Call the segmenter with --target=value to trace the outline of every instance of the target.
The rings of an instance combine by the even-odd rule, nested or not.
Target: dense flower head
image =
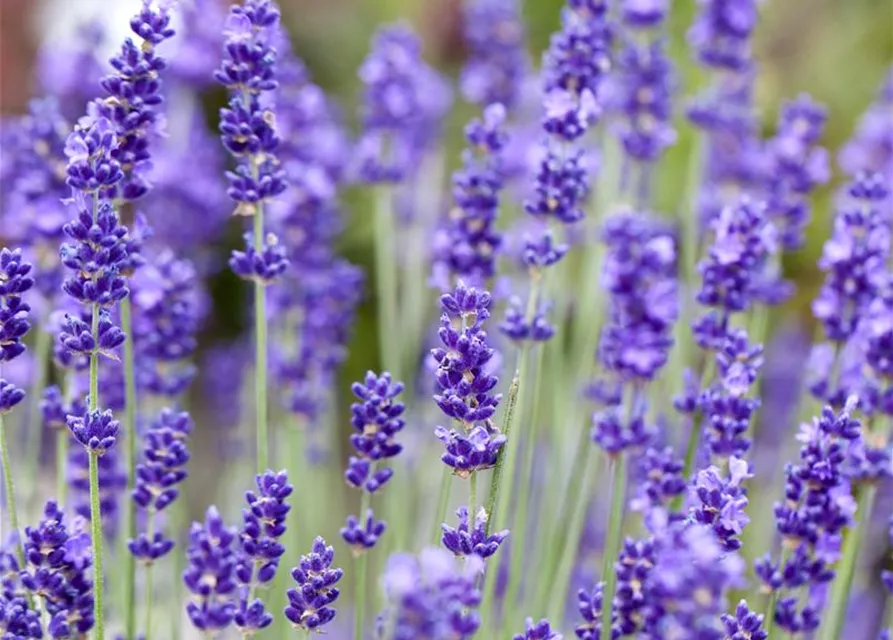
[[[261,94],[268,94],[277,88],[276,71],[277,51],[274,43],[278,35],[279,12],[271,0],[251,0],[243,6],[237,5],[232,6],[226,25],[227,38],[224,45],[224,54],[220,69],[215,72],[215,78],[231,91],[229,105],[221,110],[220,129],[224,146],[241,161],[235,171],[226,173],[230,186],[226,194],[237,203],[236,214],[253,216],[262,203],[285,192],[285,175],[275,154],[279,143],[274,113],[267,103],[261,101]]]
[[[134,311],[133,338],[137,361],[137,384],[140,390],[150,394],[174,399],[185,391],[195,375],[195,368],[189,362],[197,347],[197,333],[205,312],[206,303],[200,279],[195,266],[190,260],[177,257],[171,250],[163,250],[152,255],[150,261],[136,272],[129,282]]]
[[[101,190],[106,193],[124,177],[120,162],[116,159],[114,154],[119,144],[113,124],[107,118],[100,118],[77,125],[66,140],[65,154],[68,159],[66,171],[68,186],[77,191],[96,194]]]
[[[213,506],[208,509],[204,523],[193,523],[186,552],[188,565],[183,574],[183,582],[194,598],[185,606],[191,622],[199,630],[219,630],[228,627],[232,622],[235,611],[232,598],[238,587],[235,574],[237,561],[236,550],[237,535],[236,530],[225,526],[217,509]]]
[[[863,172],[878,172],[889,180],[893,173],[893,124],[888,116],[893,105],[893,65],[885,71],[876,100],[864,113],[851,139],[841,150],[838,157],[839,165],[849,176],[854,177]]]
[[[373,511],[370,507],[364,515],[362,520],[356,516],[350,514],[346,519],[345,526],[341,528],[340,533],[345,542],[350,546],[355,556],[359,556],[367,550],[374,548],[378,541],[385,531],[387,526],[384,521],[375,520]]]
[[[510,300],[503,320],[499,326],[500,331],[511,340],[518,342],[529,340],[536,342],[542,342],[547,341],[553,337],[555,330],[554,326],[550,324],[546,316],[547,309],[545,305],[540,305],[539,309],[534,312],[532,320],[528,321],[526,317],[526,311],[518,297],[514,296]]]
[[[470,637],[480,628],[480,618],[475,609],[481,602],[481,595],[475,584],[482,563],[473,556],[461,564],[446,550],[428,548],[418,555],[396,554],[389,557],[382,579],[387,606],[381,615],[379,624],[389,629],[393,640],[416,640],[423,637],[432,640],[450,640],[457,637]]]
[[[686,488],[686,482],[682,475],[684,465],[682,460],[678,458],[671,447],[658,448],[649,446],[638,458],[637,463],[638,468],[634,477],[638,477],[637,488],[631,503],[631,509],[645,512],[651,509],[664,506],[678,496],[683,494]]]
[[[667,55],[665,42],[659,38],[646,47],[640,46],[633,41],[626,42],[617,59],[617,66],[611,101],[611,107],[618,117],[616,131],[625,152],[631,159],[641,162],[655,162],[667,147],[676,141],[676,133],[671,123],[672,115],[672,96],[675,83],[672,64]]]
[[[518,102],[521,96],[523,80],[528,70],[529,62],[525,49],[525,29],[521,14],[521,9],[517,0],[476,0],[463,5],[463,35],[470,54],[460,76],[460,85],[463,96],[469,101],[482,107],[496,103],[501,104],[511,110]]]
[[[884,219],[880,207],[888,194],[880,174],[864,174],[857,177],[849,186],[850,201],[836,214],[832,235],[825,243],[819,266],[827,275],[818,297],[812,303],[813,314],[823,324],[826,335],[832,341],[843,342],[852,336],[862,314],[876,294],[877,274],[883,270],[890,251],[891,233],[888,221]]]
[[[373,493],[382,487],[392,475],[392,469],[377,466],[379,462],[397,456],[402,450],[402,445],[395,441],[395,437],[406,425],[402,417],[406,405],[396,400],[405,387],[401,382],[393,382],[389,372],[379,376],[369,370],[363,382],[352,384],[352,392],[360,402],[351,405],[351,425],[355,431],[350,437],[350,442],[357,454],[351,457],[345,477],[350,485]]]
[[[563,635],[552,628],[549,620],[543,619],[536,623],[529,617],[525,623],[526,628],[524,634],[516,634],[512,640],[563,640]]]
[[[24,260],[21,249],[10,250],[4,246],[0,251],[0,363],[7,362],[24,352],[25,346],[22,339],[30,327],[27,317],[31,307],[22,300],[22,295],[33,287],[34,280],[31,274],[34,265]]]
[[[528,267],[534,269],[542,269],[552,265],[560,261],[567,252],[569,248],[567,244],[554,242],[553,234],[547,230],[538,234],[534,237],[526,237],[522,257],[523,263]]]
[[[268,233],[259,251],[255,246],[252,233],[246,233],[245,238],[245,247],[243,251],[234,250],[230,259],[229,264],[234,273],[241,278],[267,286],[274,282],[285,272],[289,265],[285,249],[274,234]]]
[[[179,494],[177,487],[187,476],[186,465],[191,457],[187,445],[187,439],[194,426],[188,413],[164,409],[157,420],[152,423],[144,435],[143,459],[136,467],[136,484],[132,494],[133,501],[142,509],[148,510],[148,517],[153,518],[156,512],[162,511],[175,501]],[[155,532],[151,540],[143,533],[135,540],[128,541],[130,550],[136,557],[148,562],[154,561],[169,552],[174,543],[165,539],[160,532]]]
[[[766,260],[776,249],[776,230],[767,220],[763,206],[743,198],[736,205],[725,208],[714,224],[714,240],[705,258],[700,262],[698,269],[702,277],[702,285],[697,294],[698,303],[715,309],[700,320],[694,328],[697,340],[702,347],[716,349],[721,345],[728,330],[729,315],[749,309],[757,292]]]
[[[725,626],[725,630],[728,640],[767,640],[768,636],[768,632],[764,629],[763,624],[764,616],[751,610],[745,600],[741,600],[736,607],[734,614],[723,614],[722,621]]]
[[[457,527],[451,527],[445,523],[441,525],[443,533],[441,540],[445,548],[452,552],[458,557],[464,557],[472,555],[485,559],[495,554],[501,544],[509,536],[509,531],[505,530],[489,534],[487,532],[487,512],[482,507],[475,516],[473,524],[469,522],[468,508],[463,506],[456,510],[459,522]]]
[[[583,207],[589,192],[589,181],[584,153],[581,149],[570,148],[567,152],[554,149],[550,146],[546,151],[545,155],[538,165],[533,196],[525,201],[524,207],[527,212],[539,218],[548,219],[553,218],[565,224],[569,224],[580,221],[584,216]]]
[[[699,0],[700,11],[688,35],[690,44],[694,47],[702,64],[711,67],[733,71],[740,71],[751,64],[751,55],[750,39],[758,18],[757,0]]]
[[[68,427],[76,441],[81,445],[92,455],[102,456],[110,449],[114,447],[120,426],[118,421],[114,419],[111,411],[92,410],[82,416],[72,415],[67,416]]]
[[[64,513],[54,501],[46,502],[41,519],[37,527],[26,527],[23,542],[26,564],[21,573],[22,584],[26,589],[40,598],[51,619],[47,629],[50,638],[67,638],[73,635],[86,634],[93,628],[93,593],[91,577],[92,556],[90,544],[90,535],[76,526],[74,530],[69,528]]]
[[[562,28],[551,37],[549,48],[543,56],[543,71],[544,87],[548,91],[557,87],[576,94],[581,94],[587,90],[597,97],[602,81],[611,68],[612,31],[607,19],[608,3],[601,0],[569,0],[561,13]]]
[[[131,30],[144,41],[139,45],[129,38],[124,42],[120,51],[109,61],[116,72],[103,78],[100,84],[109,96],[95,102],[97,113],[110,121],[119,142],[112,154],[124,173],[124,179],[111,194],[126,200],[134,200],[144,196],[150,187],[145,176],[150,161],[149,140],[155,134],[161,119],[157,110],[163,101],[159,74],[167,65],[165,60],[156,54],[155,47],[175,34],[170,25],[170,6],[166,0],[160,5],[154,5],[152,0],[143,0],[143,7],[130,21]]]
[[[26,598],[12,594],[0,593],[0,627],[7,637],[24,640],[43,637],[40,614],[37,610],[31,609]]]
[[[893,272],[886,272],[877,278],[877,293],[866,309],[862,325],[865,362],[868,366],[872,375],[886,392],[890,393],[890,388],[893,384],[893,315]],[[883,411],[888,414],[893,413],[893,403],[889,404],[885,401]]]
[[[359,76],[364,87],[361,110],[363,130],[356,150],[359,178],[368,183],[391,183],[400,181],[413,171],[413,165],[439,129],[439,124],[451,101],[450,91],[444,79],[421,59],[421,39],[404,23],[381,28],[374,37],[371,50],[359,68]]]
[[[740,535],[750,519],[746,512],[748,501],[746,489],[742,483],[752,475],[745,460],[733,457],[729,459],[728,477],[717,467],[711,466],[698,472],[693,487],[697,502],[692,511],[693,518],[698,523],[711,526],[719,542],[728,550],[735,551],[741,547],[741,541],[736,536]]]
[[[249,603],[246,598],[242,598],[234,614],[233,619],[234,625],[244,637],[250,637],[259,631],[270,626],[274,618],[266,609],[264,603],[260,598],[256,598]]]
[[[827,114],[825,108],[812,101],[809,96],[803,95],[783,107],[775,137],[767,143],[768,164],[767,203],[767,214],[779,227],[779,238],[781,246],[788,250],[801,248],[805,240],[805,228],[809,218],[809,203],[807,197],[817,186],[828,181],[830,177],[828,150],[816,145],[823,130]]]
[[[779,627],[791,633],[813,630],[818,626],[824,602],[820,599],[811,598],[800,604],[796,590],[805,585],[818,590],[835,577],[834,563],[839,559],[843,530],[853,524],[856,505],[851,493],[850,483],[843,473],[849,444],[861,438],[861,424],[851,416],[857,400],[852,397],[837,415],[829,406],[810,423],[802,424],[798,440],[802,443],[799,464],[789,464],[786,469],[785,501],[775,505],[776,528],[792,551],[783,562],[774,562],[768,555],[756,564],[757,575],[768,589],[781,592],[773,615]]]
[[[278,568],[279,561],[286,549],[280,541],[286,530],[285,519],[291,508],[285,501],[293,493],[293,486],[289,484],[286,471],[274,472],[269,470],[256,477],[257,491],[248,491],[245,495],[248,507],[242,511],[243,525],[240,534],[241,546],[240,563],[235,573],[242,584],[267,583],[273,579]]]
[[[63,265],[72,271],[63,284],[63,289],[68,295],[86,305],[114,306],[129,294],[123,271],[131,265],[127,239],[127,228],[121,225],[117,213],[108,201],[100,200],[93,214],[88,210],[84,199],[76,199],[78,203],[78,216],[63,227],[64,233],[73,242],[63,244],[60,251]]]
[[[505,127],[506,111],[502,104],[493,104],[486,107],[482,119],[472,120],[466,128],[466,136],[469,146],[463,153],[463,166],[452,175],[454,205],[435,241],[437,248],[436,263],[453,276],[477,283],[482,283],[495,276],[497,252],[503,239],[494,227],[500,201],[499,194],[504,185],[502,166],[502,152],[507,142]]]
[[[601,339],[598,356],[608,370],[625,382],[652,380],[667,361],[669,350],[673,343],[672,328],[678,314],[677,286],[675,276],[676,254],[675,242],[671,235],[657,223],[635,214],[621,214],[606,220],[603,236],[608,251],[601,277],[602,285],[610,295],[609,319]]]
[[[332,568],[334,557],[334,549],[326,544],[324,538],[316,537],[310,553],[301,557],[298,565],[292,570],[291,575],[297,586],[287,590],[288,604],[284,611],[286,617],[296,629],[304,629],[312,632],[320,631],[336,617],[336,611],[331,605],[339,598],[340,591],[335,585],[342,579],[343,571],[339,568]]]
[[[95,334],[90,324],[73,315],[66,314],[59,336],[59,343],[74,356],[83,356],[102,355],[109,358],[117,359],[115,352],[124,343],[126,336],[112,321],[108,310],[100,309]]]
[[[441,458],[443,462],[453,469],[455,474],[461,477],[467,477],[474,472],[494,467],[497,461],[499,452],[506,441],[506,436],[493,431],[482,425],[478,425],[467,432],[460,432],[454,429],[447,429],[441,426],[435,428],[435,435],[444,443],[445,451]]]
[[[9,411],[23,400],[25,396],[25,391],[4,379],[0,378],[0,415]]]
[[[601,629],[601,621],[603,602],[604,582],[599,582],[591,590],[581,589],[577,591],[577,609],[584,621],[575,627],[575,636],[581,640],[600,640],[602,636]],[[612,621],[616,623],[616,611],[612,610]],[[614,634],[614,627],[612,623],[612,638]]]

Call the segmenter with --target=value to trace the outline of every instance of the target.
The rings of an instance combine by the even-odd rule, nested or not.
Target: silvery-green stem
[[[472,471],[469,478],[469,506],[468,504],[469,517],[472,528],[476,512],[477,498],[478,471]]]
[[[701,440],[704,428],[701,418],[700,411],[696,410],[691,419],[691,427],[684,460],[684,466],[682,474],[683,479],[688,482],[694,470],[695,460],[700,447]],[[702,378],[702,386],[706,387],[711,383],[714,375],[716,365],[715,358],[710,351],[707,358],[706,369]],[[670,510],[676,512],[680,510],[683,504],[685,498],[684,493],[676,497],[671,504]]]
[[[844,540],[841,558],[837,565],[837,575],[832,585],[831,595],[828,607],[828,615],[820,637],[824,640],[835,640],[842,637],[844,623],[847,618],[847,607],[857,564],[858,556],[869,527],[877,491],[877,484],[873,482],[863,483],[856,486],[854,498],[857,506],[856,513],[859,520],[846,536]],[[893,430],[893,419],[889,419],[886,433],[872,434],[869,422],[866,435],[868,439],[880,436],[882,446],[887,446],[891,430]]]
[[[42,448],[44,430],[40,416],[40,402],[48,375],[48,356],[52,345],[51,334],[38,325],[34,347],[34,357],[36,365],[36,372],[30,394],[26,428],[25,477],[36,478],[39,454]],[[30,504],[36,492],[37,482],[31,484],[28,498],[24,504]]]
[[[374,222],[375,234],[374,252],[375,256],[379,343],[382,350],[382,362],[385,370],[390,372],[396,379],[400,379],[400,368],[401,358],[398,319],[399,302],[398,295],[394,216],[391,188],[381,185],[376,191],[375,216]]]
[[[525,444],[524,458],[517,491],[518,495],[526,495],[531,489],[533,467],[541,420],[539,413],[543,360],[545,343],[534,347],[538,350],[534,360],[532,379],[533,406],[529,414],[531,423]],[[529,499],[519,499],[515,510],[512,528],[512,541],[510,549],[510,576],[517,576],[521,574],[521,569],[526,551],[526,536],[529,526],[527,519]],[[520,587],[521,580],[511,579],[508,584],[505,601],[509,607],[515,605]]]
[[[15,553],[20,567],[24,567],[24,556],[20,540],[13,475],[11,468],[5,430],[4,415],[0,412],[0,455],[2,459],[4,486],[11,529],[15,534]]]
[[[152,633],[152,614],[154,589],[153,580],[153,567],[154,563],[150,560],[146,565],[145,578],[145,616],[143,640],[150,640]],[[154,536],[155,512],[154,508],[150,508],[147,517],[147,538],[151,541]]]
[[[55,445],[57,473],[57,481],[56,498],[59,504],[64,506],[67,495],[67,486],[68,486],[66,474],[68,457],[68,451],[70,435],[67,427],[63,427],[56,430],[55,436],[56,438]]]
[[[126,337],[123,347],[123,362],[125,386],[125,405],[123,429],[127,447],[128,496],[135,486],[137,448],[136,415],[137,394],[135,377],[134,354],[132,335],[132,310],[130,298],[126,297],[120,302],[120,314],[121,328]],[[136,509],[133,500],[125,499],[125,518],[126,534],[122,537],[122,542],[119,551],[123,557],[125,566],[124,582],[125,638],[131,640],[136,639],[136,560],[127,548],[127,541],[136,538]]]
[[[371,549],[363,549],[360,554],[356,559],[355,588],[355,594],[354,603],[355,607],[354,630],[354,640],[362,640],[365,620],[366,598],[366,592],[368,557]],[[360,509],[360,515],[361,521],[365,518],[371,503],[371,494],[367,491],[363,490]]]
[[[257,472],[262,473],[269,467],[268,436],[267,375],[267,329],[266,306],[266,285],[258,280],[254,285],[255,303],[255,398],[257,453]],[[259,253],[263,252],[264,231],[263,204],[258,201],[254,215],[254,249]]]
[[[98,454],[91,451],[87,453],[89,458],[89,476],[93,557],[94,597],[94,640],[104,640],[103,593],[102,523],[101,518],[99,487]]]
[[[609,466],[612,472],[611,479],[611,507],[607,530],[607,537],[604,552],[602,568],[602,579],[604,583],[601,628],[607,630],[612,628],[613,599],[616,587],[616,574],[614,567],[620,548],[622,536],[624,510],[627,460],[627,453],[622,451],[609,459]]]
[[[431,533],[431,544],[435,546],[439,545],[442,531],[441,524],[445,521],[447,508],[449,503],[450,493],[453,475],[451,467],[444,464],[438,492],[438,496]]]

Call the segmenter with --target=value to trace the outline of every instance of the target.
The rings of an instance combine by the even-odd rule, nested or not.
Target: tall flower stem
[[[257,453],[257,473],[263,473],[269,466],[269,459],[267,387],[267,329],[266,306],[266,288],[264,283],[256,280],[254,289],[255,305],[255,401],[256,423]],[[263,204],[258,201],[254,217],[253,224],[254,245],[255,249],[259,254],[263,252],[264,230]]]
[[[376,285],[378,312],[378,324],[379,344],[382,351],[382,362],[385,370],[389,371],[396,379],[402,379],[400,368],[401,360],[398,322],[398,292],[393,204],[391,189],[383,186],[376,189],[375,218],[374,217]]]
[[[153,588],[153,562],[151,561],[146,564],[145,577],[145,616],[143,640],[150,640],[152,631],[152,614],[154,589]],[[154,536],[155,513],[154,508],[151,508],[147,516],[147,539],[152,540]]]
[[[692,417],[691,424],[691,428],[685,454],[682,476],[686,481],[690,478],[694,469],[695,461],[700,445],[703,432],[703,426],[699,410]],[[702,386],[706,386],[710,384],[713,378],[716,364],[712,353],[708,355],[706,367],[702,380]],[[676,497],[672,502],[670,507],[671,511],[680,511],[685,497],[683,493]]]
[[[469,500],[468,509],[470,517],[473,518],[476,511],[477,499],[478,472],[474,471],[470,474],[469,483]]]
[[[366,591],[367,573],[369,549],[363,549],[356,561],[355,585],[354,604],[355,608],[354,623],[354,640],[362,640],[365,620],[366,598]],[[360,509],[360,519],[365,518],[371,503],[371,494],[367,491],[363,491]]]
[[[36,365],[36,370],[31,390],[27,415],[25,461],[26,459],[25,477],[32,478],[36,477],[39,454],[42,448],[43,438],[43,429],[40,418],[40,404],[41,394],[47,382],[48,372],[49,353],[52,345],[51,335],[48,331],[38,328],[34,346],[34,357]],[[33,483],[26,504],[30,504],[36,489],[37,483]]]
[[[94,611],[95,625],[94,640],[104,640],[103,597],[103,581],[102,556],[103,548],[99,485],[98,454],[92,451],[88,451],[89,463],[89,483],[92,545],[94,574]],[[89,410],[94,411],[98,409],[99,403],[99,353],[95,351],[90,355]],[[99,304],[92,304],[91,331],[95,341],[98,345]]]
[[[605,544],[602,568],[602,580],[604,584],[601,628],[607,630],[612,628],[612,604],[616,588],[616,574],[614,570],[614,564],[618,556],[621,544],[623,524],[626,479],[627,455],[624,451],[610,459],[609,465],[612,471],[611,480],[611,509],[608,523],[606,544]]]
[[[833,583],[826,622],[819,637],[823,640],[833,640],[842,637],[843,625],[847,618],[847,606],[856,569],[859,550],[863,547],[863,543],[869,527],[877,492],[877,483],[871,482],[857,485],[854,495],[857,507],[856,514],[862,514],[859,521],[854,528],[849,531],[844,540],[841,559],[837,566],[837,576]],[[886,446],[893,424],[893,419],[890,419],[886,434],[881,434],[882,441]]]
[[[132,491],[135,485],[137,450],[136,415],[137,396],[135,375],[131,303],[129,296],[120,301],[120,316],[121,328],[126,337],[123,347],[123,359],[125,391],[124,431],[127,443],[127,463],[128,489]],[[136,538],[136,512],[135,503],[131,500],[125,500],[125,511],[126,533],[123,537],[122,554],[125,563],[124,596],[125,618],[125,639],[132,640],[136,637],[136,605],[135,600],[136,564],[135,558],[126,548],[127,541]]]
[[[566,534],[563,540],[551,540],[549,545],[560,557],[556,567],[547,564],[545,578],[542,585],[542,598],[537,602],[545,602],[551,592],[548,609],[548,616],[553,620],[560,620],[565,604],[575,560],[578,554],[580,540],[584,526],[591,496],[593,476],[598,476],[598,464],[592,465],[592,459],[596,454],[595,447],[589,442],[588,429],[582,429],[585,441],[580,443],[576,457],[580,464],[573,467],[575,471],[571,474],[573,491],[569,490],[566,496],[566,503],[570,510],[570,521],[563,520],[561,532]],[[595,467],[594,474],[591,467]]]
[[[765,629],[767,640],[773,640],[774,636],[775,614],[776,605],[780,594],[780,589],[776,589],[772,591],[767,600],[767,604],[764,618],[765,622]],[[779,568],[783,571],[791,548],[783,543],[782,552],[779,564]]]
[[[89,455],[89,477],[91,512],[91,524],[93,551],[94,583],[94,613],[95,619],[94,640],[104,640],[103,597],[102,523],[101,518],[99,488],[98,455],[91,451]]]
[[[66,474],[70,436],[67,428],[63,427],[56,431],[55,451],[56,455],[57,479],[56,499],[60,505],[64,505],[67,497],[67,481]]]
[[[486,529],[488,534],[492,528],[490,525],[492,514],[496,511],[499,498],[502,492],[503,465],[498,462],[492,474],[490,491],[488,499],[488,505],[487,509],[488,517]],[[514,420],[515,411],[518,397],[520,376],[517,370],[510,385],[504,414],[503,427],[503,432],[508,435]]]
[[[451,469],[448,465],[443,465],[442,475],[438,492],[438,496],[431,533],[431,543],[435,546],[439,544],[441,536],[441,523],[444,522],[449,501],[453,474]]]
[[[2,459],[4,486],[11,529],[15,534],[16,542],[15,547],[15,551],[19,566],[24,567],[24,556],[20,540],[17,515],[13,474],[11,469],[6,437],[3,414],[0,412],[0,455]]]
[[[540,386],[542,378],[543,356],[545,349],[545,345],[537,345],[532,376],[533,406],[529,413],[531,425],[525,443],[524,458],[519,481],[518,494],[525,495],[530,489],[536,447],[540,429],[541,418],[539,414],[540,400]],[[526,534],[529,528],[527,520],[529,499],[522,499],[517,502],[511,529],[513,539],[511,544],[510,571],[511,576],[520,576],[526,547]],[[516,601],[521,581],[516,578],[509,581],[505,601],[513,606]]]

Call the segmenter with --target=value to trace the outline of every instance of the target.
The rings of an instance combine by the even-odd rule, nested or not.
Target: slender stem
[[[44,430],[40,418],[40,405],[41,395],[47,381],[49,353],[52,344],[50,333],[38,327],[34,348],[34,355],[36,366],[36,372],[31,390],[28,409],[26,430],[25,477],[34,478],[37,472],[38,461],[43,442]],[[36,492],[37,483],[31,483],[31,487],[26,505],[30,503]]]
[[[561,522],[567,527],[562,527],[561,532],[566,534],[563,540],[553,542],[550,546],[560,552],[560,560],[554,572],[550,567],[545,568],[551,573],[546,573],[548,580],[544,581],[545,588],[550,589],[552,595],[549,601],[548,614],[551,620],[561,620],[570,583],[570,578],[579,549],[579,543],[584,526],[592,489],[592,478],[591,467],[595,466],[597,475],[599,465],[592,465],[591,460],[595,454],[595,447],[587,441],[581,449],[583,461],[579,466],[575,466],[572,478],[579,478],[579,482],[575,482],[577,488],[573,493],[569,492],[566,501],[571,509],[571,517],[569,522]],[[546,591],[539,602],[544,602],[548,596]]]
[[[442,475],[438,495],[437,504],[432,527],[431,542],[435,546],[440,543],[442,530],[441,525],[445,520],[449,501],[453,475],[452,470],[449,466],[443,465]]]
[[[355,603],[355,615],[354,640],[362,640],[365,619],[366,599],[366,580],[368,561],[368,557],[370,550],[367,549],[362,551],[356,560],[355,589],[354,599]],[[363,491],[360,509],[360,519],[365,519],[371,503],[371,495],[368,491]]]
[[[257,461],[258,473],[262,473],[269,467],[268,438],[267,372],[267,329],[266,306],[266,287],[264,283],[256,280],[254,289],[255,297],[255,354],[256,358],[255,375],[255,400],[257,451]],[[264,231],[263,204],[258,202],[254,216],[254,240],[255,250],[260,253],[263,249]]]
[[[94,351],[90,356],[89,371],[89,410],[94,411],[98,409],[99,405],[99,376],[98,372],[99,366],[99,357],[98,353]],[[91,333],[94,339],[94,343],[98,343],[99,304],[92,304]]]
[[[627,454],[623,452],[609,460],[609,465],[613,471],[611,479],[611,507],[602,567],[602,579],[604,583],[602,614],[601,621],[602,629],[612,629],[612,605],[616,587],[616,575],[614,567],[620,549],[623,525],[627,459]]]
[[[20,567],[24,568],[24,556],[21,544],[16,506],[15,493],[13,475],[11,468],[7,443],[3,413],[0,413],[0,455],[2,459],[4,487],[6,495],[7,505],[11,529],[15,534],[15,552]]]
[[[700,412],[696,410],[692,417],[692,424],[685,455],[682,476],[688,482],[694,469],[696,456],[699,450],[703,431],[703,427],[701,420]],[[715,359],[711,352],[708,356],[705,373],[702,377],[703,386],[709,385],[712,381],[715,369]],[[671,501],[670,510],[677,513],[682,507],[685,497],[684,492]]]
[[[134,351],[132,337],[132,314],[130,298],[126,297],[121,301],[120,308],[121,327],[126,337],[123,347],[123,358],[125,389],[124,433],[127,444],[127,456],[128,494],[135,488],[135,480],[137,449],[136,418],[137,394],[135,378]],[[136,599],[135,595],[136,569],[136,561],[134,556],[126,550],[126,542],[136,538],[136,514],[135,503],[128,498],[125,502],[125,519],[126,533],[122,538],[122,555],[125,563],[124,596],[125,618],[125,639],[134,640],[136,636]],[[150,577],[151,568],[147,572],[147,578]]]
[[[470,522],[473,524],[476,512],[477,496],[478,472],[474,471],[470,474],[469,483],[470,481],[469,496],[469,502],[468,506]]]
[[[775,589],[769,595],[764,617],[765,622],[764,624],[767,640],[773,640],[773,634],[775,622],[775,614],[776,606],[780,593],[780,589]],[[779,569],[783,572],[789,556],[791,549],[787,544],[783,542],[781,557],[779,563]]]
[[[103,587],[102,526],[100,506],[98,461],[98,454],[91,451],[87,453],[89,458],[89,477],[91,512],[92,544],[93,548],[94,604],[94,640],[104,640],[103,595]]]
[[[70,434],[67,428],[64,427],[56,430],[56,455],[57,481],[56,498],[59,504],[64,506],[67,495],[67,479],[66,475]]]
[[[517,495],[533,495],[530,484],[533,473],[533,465],[540,428],[541,418],[539,414],[543,359],[545,345],[538,345],[532,375],[533,407],[529,414],[531,416],[529,434],[526,438],[523,463],[518,481]],[[512,543],[510,547],[510,576],[520,576],[526,552],[526,535],[529,531],[528,510],[530,499],[519,499],[515,508],[512,529]],[[508,584],[505,603],[516,603],[522,580],[512,579]]]
[[[144,633],[143,640],[150,640],[152,633],[152,615],[154,590],[153,579],[153,562],[150,561],[145,567],[145,612]],[[154,537],[155,510],[150,508],[147,517],[147,536],[148,540],[152,541]]]
[[[396,379],[400,379],[400,368],[401,358],[398,321],[398,294],[397,271],[395,261],[393,201],[390,188],[382,186],[377,189],[375,211],[375,257],[379,343],[382,350],[382,361],[384,369],[391,372]]]

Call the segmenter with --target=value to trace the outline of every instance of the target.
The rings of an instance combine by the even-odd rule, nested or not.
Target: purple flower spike
[[[269,583],[275,576],[281,556],[285,553],[285,546],[279,541],[286,531],[285,519],[291,508],[285,501],[294,491],[285,471],[275,472],[269,470],[256,477],[257,492],[246,491],[246,501],[249,507],[242,510],[243,526],[240,533],[241,543],[241,552],[236,574],[240,582],[246,585]]]
[[[560,633],[552,629],[551,625],[548,620],[544,619],[539,621],[538,623],[534,623],[532,619],[528,618],[525,623],[526,627],[525,633],[513,635],[513,640],[562,640],[564,636]]]
[[[118,143],[112,123],[104,118],[99,118],[85,127],[76,127],[68,137],[65,147],[65,154],[68,158],[67,173],[67,183],[72,189],[86,193],[95,193],[102,189],[108,189],[124,178],[120,164],[114,156]]]
[[[351,424],[355,431],[349,439],[358,456],[351,457],[345,478],[351,486],[373,493],[383,486],[393,474],[393,470],[387,467],[377,468],[373,473],[372,466],[380,461],[395,457],[402,451],[402,445],[395,441],[395,436],[406,426],[402,416],[405,410],[404,404],[396,400],[405,386],[399,382],[393,382],[389,372],[379,376],[369,370],[363,383],[353,383],[352,392],[362,402],[351,404]]]
[[[111,411],[94,410],[87,412],[83,417],[71,415],[67,416],[68,427],[77,442],[83,446],[91,455],[103,456],[110,449],[114,447],[119,428],[119,422],[114,419]]]
[[[331,569],[334,558],[334,549],[326,544],[324,538],[316,537],[310,554],[302,556],[298,565],[290,572],[298,587],[287,590],[288,604],[284,611],[286,617],[296,629],[300,628],[309,631],[320,631],[336,617],[336,610],[331,606],[337,599],[340,593],[336,585],[342,578],[343,572],[340,568]]]
[[[235,529],[226,527],[216,508],[212,506],[208,509],[204,524],[193,523],[186,553],[189,565],[183,572],[183,582],[195,598],[187,604],[186,610],[192,623],[197,629],[211,631],[224,629],[232,623],[235,612],[232,598],[237,589],[235,573],[237,559],[235,545],[237,538]]]
[[[729,640],[767,640],[768,634],[763,627],[764,616],[750,610],[746,601],[742,599],[736,607],[734,615],[728,614],[723,614],[722,619]]]
[[[264,244],[259,252],[253,247],[253,234],[247,233],[245,237],[245,251],[233,251],[229,264],[234,273],[243,279],[255,282],[267,286],[273,283],[285,272],[289,265],[285,249],[280,243],[276,235],[271,233],[267,234]]]
[[[497,435],[493,434],[484,426],[478,425],[471,430],[467,435],[460,433],[453,429],[447,430],[441,426],[435,430],[435,434],[445,445],[446,450],[440,459],[453,469],[455,474],[461,477],[468,477],[474,472],[491,468],[495,466],[499,452],[506,441],[506,436],[501,434]]]
[[[509,536],[509,530],[504,530],[490,535],[486,534],[487,522],[487,514],[482,507],[475,516],[473,529],[469,524],[469,516],[467,507],[460,507],[457,512],[459,523],[457,529],[444,524],[440,525],[443,531],[442,542],[445,547],[458,557],[463,557],[473,555],[485,559],[495,554],[501,544]]]
[[[740,71],[749,64],[751,59],[750,44],[750,37],[757,21],[757,0],[700,0],[701,9],[695,22],[688,34],[689,42],[695,49],[701,62],[706,66],[733,71]]]
[[[727,550],[734,551],[741,547],[741,542],[736,536],[740,535],[750,519],[746,512],[748,501],[742,482],[751,475],[746,461],[733,457],[729,461],[729,477],[724,477],[720,470],[713,466],[698,472],[694,485],[694,491],[700,504],[693,509],[693,517],[698,523],[712,526],[718,540]]]
[[[234,614],[233,621],[235,626],[243,636],[249,637],[261,630],[271,625],[273,621],[273,616],[266,610],[262,599],[256,598],[249,604],[243,599]]]
[[[34,279],[30,276],[32,265],[22,259],[21,249],[10,250],[4,247],[0,251],[0,364],[10,361],[22,354],[25,350],[23,339],[30,328],[28,317],[30,307],[20,296],[30,290],[34,284]]]
[[[342,538],[352,548],[354,555],[358,556],[370,549],[374,548],[378,541],[385,531],[387,524],[383,521],[375,521],[372,509],[368,509],[363,522],[353,514],[347,517],[345,525],[340,531]]]

